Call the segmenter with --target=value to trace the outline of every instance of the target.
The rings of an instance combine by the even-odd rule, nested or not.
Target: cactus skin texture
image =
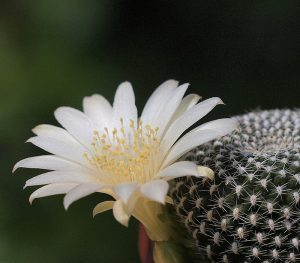
[[[209,166],[215,173],[215,180],[203,179],[197,179],[190,177],[176,181],[171,190],[171,195],[174,199],[176,214],[186,227],[193,238],[200,258],[197,262],[214,262],[218,263],[243,262],[261,262],[265,263],[278,262],[300,262],[300,110],[272,110],[268,111],[257,111],[236,117],[240,124],[239,130],[229,135],[202,146],[189,153],[185,158],[196,161],[200,165]]]

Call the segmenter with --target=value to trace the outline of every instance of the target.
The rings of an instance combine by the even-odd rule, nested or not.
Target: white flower
[[[15,165],[14,170],[20,167],[51,170],[26,181],[26,186],[42,186],[30,195],[30,203],[36,198],[60,194],[65,194],[63,206],[67,209],[71,203],[95,192],[107,193],[113,197],[116,201],[106,201],[97,205],[94,210],[94,214],[112,209],[115,217],[120,223],[127,225],[130,217],[141,202],[141,199],[150,200],[161,203],[165,203],[169,186],[168,180],[188,175],[203,176],[204,169],[199,169],[195,163],[188,161],[176,161],[183,155],[197,146],[224,135],[232,131],[236,126],[236,122],[231,119],[221,119],[203,124],[182,136],[185,131],[213,109],[217,105],[223,102],[218,98],[212,98],[197,104],[200,97],[194,93],[183,98],[189,84],[178,85],[178,81],[168,80],[159,86],[149,99],[145,106],[140,119],[138,117],[133,89],[129,82],[121,83],[116,92],[113,107],[101,94],[83,98],[83,112],[69,107],[60,107],[55,112],[55,117],[63,128],[45,124],[36,126],[33,130],[36,136],[27,141],[52,154],[26,158]]]

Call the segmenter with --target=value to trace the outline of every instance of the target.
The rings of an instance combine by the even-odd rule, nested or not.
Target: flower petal
[[[51,184],[41,187],[32,193],[29,198],[29,201],[32,205],[32,203],[34,200],[34,199],[43,197],[61,194],[64,194],[68,192],[72,189],[78,185],[75,183],[66,183],[64,184]]]
[[[185,96],[181,102],[172,118],[171,123],[172,123],[179,117],[188,110],[195,105],[196,105],[201,98],[198,94],[190,94],[186,96]]]
[[[135,208],[141,196],[141,193],[138,191],[134,191],[131,195],[127,202],[127,204],[126,204],[128,212],[131,214]]]
[[[148,100],[143,110],[141,117],[141,119],[145,125],[150,124],[152,124],[155,119],[154,118],[157,114],[154,113],[159,112],[160,112],[162,107],[169,101],[170,97],[171,96],[178,85],[178,81],[173,80],[169,80],[164,82],[152,93],[152,94]]]
[[[168,101],[161,110],[155,118],[151,124],[152,126],[153,124],[154,128],[159,127],[159,129],[157,133],[158,138],[162,138],[161,137],[165,132],[166,126],[167,128],[169,124],[172,117],[178,108],[187,89],[189,85],[188,83],[182,85],[177,88],[169,99]]]
[[[84,159],[83,155],[87,150],[73,138],[70,134],[59,133],[54,136],[54,134],[51,136],[39,136],[33,137],[28,140],[27,141],[48,152],[61,157],[78,162],[82,164],[87,165],[87,163],[86,159]]]
[[[130,217],[131,216],[122,200],[121,199],[116,201],[115,202],[113,208],[113,214],[116,220],[123,225],[127,227]]]
[[[124,203],[126,205],[129,199],[134,192],[137,188],[138,187],[137,183],[122,183],[124,184],[119,184],[115,186],[113,190],[117,195]]]
[[[102,184],[94,183],[84,183],[86,184],[81,184],[77,186],[67,193],[65,197],[64,198],[64,206],[66,210],[67,210],[70,205],[74,202],[93,193],[98,192],[103,186]]]
[[[194,176],[198,177],[202,176],[197,169],[198,167],[194,162],[188,161],[181,161],[173,164],[160,171],[158,175],[155,177],[159,177],[165,180],[169,180],[180,177],[187,176]]]
[[[25,188],[29,186],[42,185],[46,184],[61,183],[81,183],[92,182],[95,180],[93,176],[84,173],[80,173],[71,171],[53,171],[45,173],[44,173],[27,180],[24,187]]]
[[[169,204],[174,205],[174,201],[173,200],[170,196],[166,196],[166,201],[165,202]]]
[[[197,168],[199,173],[204,177],[206,177],[212,180],[213,180],[215,175],[213,170],[206,166],[198,166],[198,168]]]
[[[60,124],[75,138],[81,143],[89,149],[93,140],[94,130],[95,132],[96,128],[85,114],[78,110],[70,107],[59,107],[54,113],[55,117]]]
[[[84,147],[83,149],[78,143],[76,146],[76,142],[64,140],[64,138],[60,138],[40,137],[36,136],[31,138],[27,141],[48,152],[65,158],[71,160],[78,162],[82,164],[86,164],[86,160],[83,158],[83,154],[85,151]]]
[[[64,129],[63,128],[48,124],[40,124],[33,128],[32,131],[33,133],[39,136],[46,137],[58,137],[56,136],[70,137],[75,141],[73,137]]]
[[[223,134],[222,130],[226,129],[230,130],[234,129],[238,127],[238,122],[233,118],[222,118],[224,119],[219,119],[208,122],[201,125],[196,128],[195,127],[195,131],[199,130],[211,130],[220,131],[221,134]]]
[[[113,105],[113,118],[110,127],[111,129],[116,128],[118,129],[121,128],[121,124],[120,119],[122,118],[124,121],[124,127],[126,131],[130,130],[130,121],[133,121],[136,126],[137,122],[137,109],[135,105],[135,97],[134,92],[130,83],[128,82],[124,82],[119,85],[119,86],[116,92]]]
[[[202,144],[212,140],[223,136],[233,131],[237,126],[237,122],[231,119],[224,119],[220,122],[214,121],[216,125],[210,125],[210,129],[203,129],[198,127],[188,133],[179,140],[171,149],[163,163],[162,167],[165,167],[171,163],[175,161],[190,150]]]
[[[34,177],[26,181],[24,188],[31,186],[42,185],[56,183],[82,183],[91,182],[95,180],[92,176],[85,173],[82,173],[70,171],[52,171],[50,172],[44,173]]]
[[[95,125],[101,133],[104,127],[108,127],[110,121],[112,116],[112,106],[103,96],[96,94],[93,95],[88,97],[83,98],[83,108],[84,112]]]
[[[95,206],[93,210],[93,217],[94,217],[98,214],[112,209],[114,205],[115,201],[104,201],[100,203]]]
[[[13,171],[14,172],[19,168],[28,168],[43,169],[49,170],[70,171],[88,171],[89,169],[79,164],[62,158],[58,156],[52,155],[44,155],[40,156],[36,156],[27,158],[22,160],[15,164]]]
[[[211,98],[204,101],[194,106],[184,113],[171,124],[164,137],[162,141],[163,156],[170,148],[178,139],[184,132],[208,113],[217,105],[223,103],[221,99],[216,97],[215,98]]]
[[[164,204],[165,202],[167,193],[169,188],[169,184],[164,180],[163,180],[157,179],[159,180],[154,180],[147,183],[141,186],[140,190],[143,195],[154,201]]]

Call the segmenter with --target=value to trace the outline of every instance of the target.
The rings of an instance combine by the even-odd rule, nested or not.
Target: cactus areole
[[[214,181],[206,178],[196,179],[192,177],[176,180],[170,194],[174,197],[176,214],[187,228],[194,240],[198,255],[201,260],[195,262],[214,262],[218,263],[241,262],[300,262],[300,110],[272,110],[268,111],[257,111],[236,117],[241,127],[232,134],[202,146],[187,155],[186,159],[193,160],[202,165],[207,166],[215,172]]]

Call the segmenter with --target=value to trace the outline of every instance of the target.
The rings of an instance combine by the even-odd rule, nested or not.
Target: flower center
[[[124,128],[124,123],[122,117],[120,120],[121,125],[120,128],[114,128],[110,131],[106,127],[102,133],[98,131],[94,131],[94,136],[92,144],[91,155],[85,154],[85,155],[89,162],[98,169],[102,171],[105,178],[101,178],[102,180],[106,178],[115,182],[134,182],[132,181],[143,183],[151,179],[156,169],[159,152],[160,142],[157,138],[157,134],[158,128],[153,128],[149,125],[144,126],[140,120],[136,128],[134,121],[131,120],[128,129]]]

